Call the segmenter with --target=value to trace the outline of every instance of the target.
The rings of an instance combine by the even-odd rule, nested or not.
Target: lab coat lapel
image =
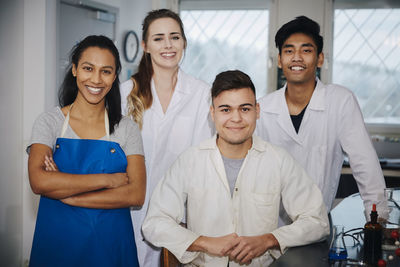
[[[181,108],[185,106],[182,102],[186,102],[191,94],[189,93],[192,89],[189,83],[188,85],[184,74],[179,68],[177,79],[177,82],[169,105],[165,114],[172,114],[179,113]]]
[[[157,93],[155,87],[154,81],[152,78],[151,83],[151,89],[153,98],[153,102],[150,108],[158,117],[163,118],[164,118],[165,115],[162,109],[162,107]]]
[[[222,157],[218,148],[216,144],[216,138],[211,139],[214,140],[215,144],[215,147],[211,153],[211,160],[214,166],[219,178],[224,185],[228,193],[230,194],[230,188],[227,180],[224,163],[223,162]]]
[[[153,103],[151,107],[151,108],[155,113],[158,116],[164,120],[169,117],[170,114],[173,114],[180,111],[178,109],[185,105],[181,105],[180,102],[184,100],[186,95],[188,95],[185,90],[186,87],[183,85],[182,78],[180,74],[181,71],[179,71],[176,85],[169,104],[165,113],[163,112],[161,104],[155,88],[154,80],[152,78],[151,84],[151,88],[153,96]]]
[[[278,123],[279,125],[287,134],[290,137],[297,143],[301,145],[302,145],[301,139],[299,137],[295,130],[292,122],[290,116],[287,104],[285,97],[286,85],[285,86],[285,87],[281,89],[280,90],[277,106],[276,105],[278,116]]]
[[[308,125],[313,123],[312,118],[316,117],[312,117],[312,113],[317,112],[323,112],[325,109],[325,90],[326,90],[323,83],[318,79],[317,80],[317,84],[308,105],[300,126],[298,136],[302,141],[303,139],[307,137],[305,135],[311,134],[305,129],[313,129],[313,127]]]

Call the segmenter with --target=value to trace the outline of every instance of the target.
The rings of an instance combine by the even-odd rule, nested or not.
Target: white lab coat
[[[366,216],[370,212],[373,202],[377,204],[379,215],[387,216],[387,207],[384,195],[385,182],[377,156],[365,127],[362,115],[357,101],[353,93],[344,87],[331,84],[326,86],[317,78],[317,84],[302,120],[298,134],[295,130],[290,117],[285,97],[286,86],[259,99],[261,113],[257,124],[256,133],[263,139],[286,149],[305,169],[321,189],[327,209],[331,209],[337,190],[345,153],[348,155],[351,167],[364,203]]]
[[[228,257],[216,257],[203,253],[186,251],[188,247],[201,235],[215,237],[226,235],[234,232],[241,236],[253,236],[272,233],[279,242],[281,250],[270,250],[259,257],[252,260],[251,266],[266,267],[288,247],[303,245],[320,240],[329,234],[329,224],[326,210],[320,190],[308,176],[300,165],[283,149],[272,145],[253,135],[253,144],[246,157],[239,172],[232,197],[226,176],[224,164],[215,137],[202,142],[199,146],[190,148],[181,155],[168,171],[163,179],[157,186],[152,196],[148,212],[142,230],[147,240],[157,246],[162,246],[168,249],[183,263],[191,263],[186,266],[226,267],[228,263]],[[281,201],[290,217],[296,222],[292,224],[278,228],[279,205]],[[187,229],[178,224],[184,215],[185,207],[184,203],[187,203]],[[234,267],[240,265],[230,261],[229,266]]]
[[[190,146],[197,144],[213,135],[214,131],[213,125],[209,115],[210,101],[210,86],[204,82],[184,73],[181,69],[178,71],[177,83],[170,103],[165,114],[164,114],[154,86],[154,81],[152,81],[151,87],[153,98],[153,103],[151,107],[144,112],[142,135],[146,165],[147,181],[145,202],[142,208],[131,212],[134,227],[136,244],[138,249],[139,262],[141,267],[155,267],[159,265],[160,257],[160,250],[151,247],[144,241],[140,230],[146,213],[149,199],[155,187],[161,178],[180,153]],[[121,84],[120,88],[122,103],[122,110],[126,115],[127,109],[127,97],[132,89],[133,85],[132,79]]]

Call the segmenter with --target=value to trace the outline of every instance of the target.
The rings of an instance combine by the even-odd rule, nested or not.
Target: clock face
[[[124,42],[124,54],[126,61],[130,62],[134,62],[135,59],[138,53],[139,47],[139,41],[137,36],[135,32],[134,31],[130,31],[126,34]]]

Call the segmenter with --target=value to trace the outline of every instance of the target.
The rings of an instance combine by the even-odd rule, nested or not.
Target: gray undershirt
[[[233,192],[234,188],[239,172],[244,160],[244,158],[240,159],[233,159],[227,158],[221,155],[222,157],[228,182],[230,188],[231,196],[233,196]]]

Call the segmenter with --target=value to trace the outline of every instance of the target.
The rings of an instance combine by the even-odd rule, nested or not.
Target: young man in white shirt
[[[302,15],[284,25],[278,30],[274,41],[279,50],[278,63],[287,81],[284,87],[260,99],[261,117],[257,124],[256,134],[267,141],[285,148],[305,169],[321,190],[328,210],[331,209],[337,190],[345,153],[348,156],[352,170],[364,203],[366,217],[368,217],[373,203],[377,204],[379,216],[385,218],[388,213],[384,193],[385,183],[377,156],[365,127],[362,115],[356,98],[352,92],[341,86],[331,84],[325,85],[316,76],[316,70],[322,66],[324,61],[323,46],[323,39],[320,33],[320,27],[316,22]]]
[[[229,71],[218,74],[211,89],[212,101],[210,112],[218,134],[181,154],[157,186],[151,198],[148,212],[142,228],[145,238],[155,246],[165,247],[175,255],[179,261],[190,266],[238,266],[243,263],[252,266],[267,266],[289,247],[302,245],[321,240],[329,233],[329,224],[325,207],[320,190],[307,175],[301,166],[284,150],[268,143],[253,135],[259,115],[259,106],[256,100],[254,85],[246,74],[239,71]],[[278,228],[278,219],[280,202],[294,223]],[[185,203],[187,228],[182,227],[180,223],[185,213]]]

